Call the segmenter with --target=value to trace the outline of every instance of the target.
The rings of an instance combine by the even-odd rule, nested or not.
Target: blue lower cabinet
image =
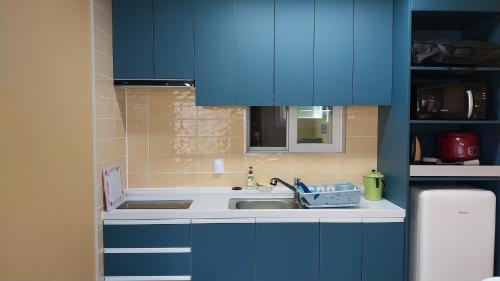
[[[255,223],[192,223],[192,264],[193,268],[192,277],[192,281],[255,281]]]
[[[362,271],[363,281],[404,281],[404,223],[363,223],[363,248]]]
[[[105,261],[104,272],[105,276],[187,276],[191,275],[191,258],[190,253],[106,253],[104,256]]]
[[[144,248],[167,247],[189,247],[191,242],[190,224],[146,224],[144,225],[105,225],[103,230],[104,248]]]
[[[256,263],[255,272],[257,281],[319,281],[319,223],[256,223]]]
[[[362,223],[320,223],[320,281],[361,281],[362,247]]]

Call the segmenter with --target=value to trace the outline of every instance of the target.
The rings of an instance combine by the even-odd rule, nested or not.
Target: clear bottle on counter
[[[253,174],[253,169],[250,165],[247,177],[247,189],[255,189],[255,178]]]

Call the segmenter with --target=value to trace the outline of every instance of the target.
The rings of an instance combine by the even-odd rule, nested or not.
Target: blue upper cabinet
[[[352,97],[353,93],[352,88],[353,54],[353,0],[315,0],[314,67],[314,105],[352,105],[353,101]]]
[[[197,105],[242,105],[246,106],[255,105],[268,106],[274,104],[274,0],[215,0],[209,1],[195,0],[195,39],[196,99]]]
[[[461,11],[494,12],[500,12],[500,1],[496,0],[439,0],[441,1],[433,0],[412,0],[412,9],[419,11]]]
[[[353,104],[358,105],[391,105],[392,83],[392,45],[393,23],[393,0],[354,0],[354,60],[353,83]]]
[[[342,105],[390,105],[392,86],[392,40],[393,0],[153,0],[113,0],[114,76],[116,80],[150,80],[155,79],[196,80],[196,105],[207,106],[269,106]]]
[[[194,80],[194,43],[193,10],[192,0],[154,0],[154,74],[154,78],[159,79],[171,79]]]
[[[361,281],[362,247],[362,223],[320,223],[320,281]]]
[[[275,105],[313,105],[313,73],[314,17],[314,1],[308,0],[275,0]]]
[[[235,67],[235,82],[234,105],[255,106],[266,106],[273,105],[274,99],[274,0],[236,0],[235,7],[235,58],[236,62]]]
[[[256,264],[255,268],[256,276],[255,280],[262,281],[319,281],[319,223],[257,223],[256,230]]]
[[[113,8],[113,45],[114,79],[153,79],[154,75],[153,56],[153,5],[152,0],[114,0],[112,4]]]
[[[234,105],[235,79],[234,73],[235,67],[235,47],[234,0],[194,0],[194,19],[195,41],[195,59],[196,101],[197,105]]]
[[[404,223],[399,223],[363,223],[363,248],[362,271],[363,281],[401,281],[405,280],[404,275]]]
[[[202,224],[194,223],[192,226],[192,281],[255,281],[255,223],[212,223]]]

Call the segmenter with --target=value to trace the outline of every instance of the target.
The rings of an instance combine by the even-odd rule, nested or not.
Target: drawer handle
[[[138,253],[189,253],[191,252],[191,248],[104,248],[104,253],[111,254],[119,254]]]
[[[189,281],[191,280],[191,276],[105,276],[105,281]]]

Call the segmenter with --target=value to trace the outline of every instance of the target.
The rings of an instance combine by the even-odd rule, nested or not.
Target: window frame
[[[286,147],[254,147],[250,146],[250,134],[251,134],[250,130],[251,126],[250,125],[250,107],[245,107],[245,115],[244,126],[245,136],[244,134],[245,142],[245,153],[288,153],[289,143],[289,107],[285,105],[286,111],[285,109],[286,119]]]
[[[341,154],[345,153],[345,141],[346,137],[345,130],[345,108],[341,106],[332,106],[332,137],[331,135],[332,143],[330,144],[314,143],[298,143],[297,141],[298,107],[292,106],[286,106],[286,147],[254,147],[250,146],[250,108],[246,106],[245,111],[244,129],[245,131],[245,153],[249,154],[256,153],[337,153]]]

